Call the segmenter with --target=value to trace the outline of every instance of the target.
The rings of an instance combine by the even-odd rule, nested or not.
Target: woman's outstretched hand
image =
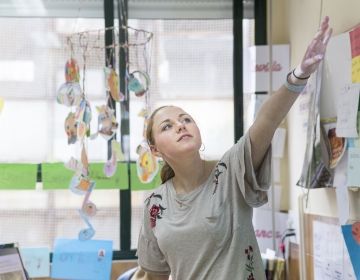
[[[313,39],[310,43],[300,64],[296,67],[295,71],[295,75],[299,77],[306,77],[310,76],[314,72],[315,72],[322,59],[323,59],[325,54],[326,48],[332,33],[332,28],[329,27],[329,18],[327,15],[322,21],[317,33],[315,35]]]

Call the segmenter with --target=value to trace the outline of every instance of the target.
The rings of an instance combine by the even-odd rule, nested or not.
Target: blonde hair
[[[146,136],[147,141],[149,145],[155,145],[155,141],[153,135],[153,130],[154,118],[158,111],[162,109],[168,107],[172,107],[168,105],[165,106],[162,106],[153,111],[149,118],[147,119]],[[164,159],[164,166],[163,164],[160,174],[162,184],[163,183],[175,176],[174,170],[171,167]]]

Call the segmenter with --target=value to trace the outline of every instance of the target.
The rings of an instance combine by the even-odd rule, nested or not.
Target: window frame
[[[124,1],[129,3],[128,11],[130,19],[194,19],[208,19],[240,17],[242,19],[253,18],[254,5],[254,1],[248,1],[244,0],[242,4],[233,6],[234,1],[228,0],[221,1],[211,0],[202,4],[203,5],[209,4],[209,9],[205,9],[201,14],[198,9],[195,14],[189,12],[189,10],[194,11],[194,5],[199,5],[204,1],[172,1],[173,4],[161,9],[162,1]],[[120,1],[92,0],[85,2],[81,0],[45,0],[42,7],[31,7],[24,1],[15,7],[10,2],[0,3],[0,17],[60,17],[77,18],[81,17],[92,18],[105,18],[105,27],[114,26],[114,21],[120,18],[114,14],[114,10],[117,9],[117,15],[121,13]],[[119,191],[120,207],[120,250],[113,250],[113,260],[122,260],[137,259],[136,254],[136,250],[131,248],[131,189],[130,162],[128,162],[128,181],[129,189]],[[238,90],[242,91],[242,83],[234,89],[234,104],[237,108],[235,112],[235,138],[237,139],[242,135],[243,131],[242,108],[239,115],[238,109],[242,107],[242,93]],[[129,119],[122,116],[121,121],[122,134],[127,135],[129,130]],[[119,64],[120,77],[124,77],[126,64]],[[240,60],[242,66],[242,50],[240,56],[234,58],[234,65]],[[236,71],[238,76],[242,77],[242,67]],[[238,32],[242,37],[242,32],[239,28],[234,31],[234,37]],[[38,174],[37,181],[40,181],[41,174],[39,170],[42,168],[38,166]],[[151,5],[151,12],[145,8],[144,3]],[[242,16],[234,13],[234,9],[242,14]],[[129,104],[124,104],[125,108],[128,108]],[[125,82],[120,82],[120,85],[125,85]],[[52,252],[50,255],[50,262],[52,259]],[[217,6],[210,4],[218,3]],[[119,25],[124,24],[119,22]]]

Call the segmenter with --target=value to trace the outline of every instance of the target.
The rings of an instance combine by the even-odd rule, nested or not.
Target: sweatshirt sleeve
[[[251,155],[251,145],[249,133],[247,133],[226,153],[228,154],[223,156],[226,157],[229,162],[229,170],[235,178],[235,184],[240,190],[247,204],[252,207],[259,207],[268,202],[267,192],[271,183],[271,145],[269,148],[264,157],[262,162],[257,171],[254,170]]]

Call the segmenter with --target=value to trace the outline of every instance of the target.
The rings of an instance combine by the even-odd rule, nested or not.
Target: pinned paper
[[[349,148],[348,151],[348,166],[347,173],[348,177],[347,182],[347,186],[353,187],[356,186],[360,186],[360,178],[359,174],[360,166],[360,148]]]
[[[24,266],[27,272],[31,278],[44,277],[49,277],[50,275],[50,252],[49,248],[48,248],[42,247],[44,248],[19,248],[20,252]]]
[[[360,83],[360,27],[357,28],[349,32],[351,49],[352,64],[351,68],[352,76],[352,83]]]
[[[360,222],[355,222],[357,223],[342,226],[342,232],[350,258],[356,278],[356,279],[360,279]]]
[[[343,87],[339,93],[337,108],[337,118],[336,131],[338,137],[358,137],[357,126],[357,117],[359,97],[359,92],[360,88],[359,85],[354,84],[354,85],[350,84]]]
[[[54,246],[54,250],[51,275],[52,278],[61,279],[96,280],[103,279],[111,279],[112,252],[112,247],[113,245],[111,240],[92,240],[82,241],[71,239],[56,239]]]

